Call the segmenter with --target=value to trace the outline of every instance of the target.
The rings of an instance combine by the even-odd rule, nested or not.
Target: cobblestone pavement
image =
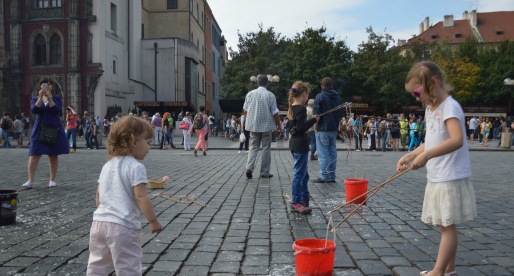
[[[213,136],[210,143],[218,148],[208,151],[208,156],[195,158],[192,153],[181,150],[164,151],[152,150],[144,161],[150,178],[156,179],[168,174],[170,180],[164,189],[147,190],[164,230],[158,235],[151,234],[143,217],[142,241],[144,253],[143,264],[146,275],[294,275],[295,259],[292,245],[295,240],[306,238],[326,238],[328,211],[345,200],[344,179],[354,177],[368,178],[371,189],[385,180],[394,172],[396,162],[402,153],[396,152],[338,152],[337,184],[309,184],[314,212],[308,216],[291,213],[285,194],[291,194],[292,158],[287,150],[272,150],[272,179],[247,179],[243,173],[247,154],[238,154],[233,143]],[[57,188],[48,188],[48,158],[42,157],[34,189],[18,191],[19,206],[16,225],[0,226],[0,275],[84,275],[87,263],[89,231],[95,206],[96,179],[106,159],[106,150],[80,150],[76,153],[61,157]],[[433,266],[440,237],[439,230],[420,221],[426,170],[422,170],[407,173],[384,187],[362,209],[337,229],[334,275],[414,275]],[[475,220],[458,226],[459,242],[457,269],[460,275],[514,275],[514,219],[512,215],[512,161],[514,157],[513,152],[472,151],[473,181],[476,193],[479,217]],[[28,149],[0,149],[0,157],[3,167],[0,179],[0,189],[19,189],[26,179]],[[187,194],[208,206],[204,207],[191,203],[181,205],[158,196],[162,193],[175,199]],[[309,168],[311,179],[318,176],[318,163],[310,161]],[[349,213],[348,208],[332,216],[336,223]]]

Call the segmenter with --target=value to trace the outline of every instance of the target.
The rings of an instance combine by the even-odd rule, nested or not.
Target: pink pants
[[[97,221],[93,221],[91,228],[90,235],[89,249],[90,253],[88,262],[87,275],[108,275],[111,269],[112,262],[117,275],[142,275],[142,250],[140,240],[140,229],[131,229],[116,223]]]
[[[206,151],[207,149],[205,141],[205,137],[206,131],[205,129],[198,129],[197,128],[196,133],[198,136],[198,142],[196,146],[195,145],[195,150],[197,150],[201,147],[203,151]]]

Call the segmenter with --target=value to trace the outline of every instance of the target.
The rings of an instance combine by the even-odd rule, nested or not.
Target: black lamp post
[[[157,102],[157,56],[158,52],[157,47],[158,49],[158,43],[156,42],[154,42],[154,78],[154,94],[155,102]]]

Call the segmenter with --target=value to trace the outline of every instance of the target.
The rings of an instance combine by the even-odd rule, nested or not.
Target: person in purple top
[[[69,154],[70,151],[68,142],[61,121],[63,101],[61,96],[56,96],[52,94],[52,84],[50,80],[46,78],[40,81],[40,88],[38,95],[33,97],[31,101],[31,111],[36,117],[33,126],[30,140],[30,144],[28,166],[28,181],[21,186],[28,189],[32,188],[36,170],[40,159],[42,155],[48,155],[50,163],[50,174],[49,187],[56,187],[55,179],[57,175],[58,167],[58,156],[62,154]],[[55,145],[47,144],[39,141],[40,133],[43,125],[49,127],[58,128],[57,141]]]

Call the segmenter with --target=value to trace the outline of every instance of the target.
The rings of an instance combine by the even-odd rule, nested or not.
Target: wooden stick
[[[203,207],[207,206],[203,204],[198,202],[192,198],[186,195],[184,196],[182,196],[182,198],[186,198],[185,199],[190,201],[194,203]]]
[[[159,194],[159,196],[168,200],[173,201],[177,203],[185,204],[189,204],[190,202],[178,200],[170,197],[165,196],[161,194]]]

